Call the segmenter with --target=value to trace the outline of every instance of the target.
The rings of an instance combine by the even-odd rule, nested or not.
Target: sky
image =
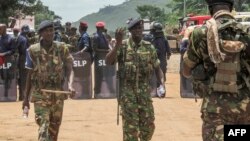
[[[98,12],[100,8],[104,8],[105,6],[112,5],[117,5],[122,3],[126,0],[41,0],[43,3],[43,5],[48,6],[50,10],[55,12],[55,14],[60,16],[64,19],[62,19],[62,23],[64,23],[68,21],[70,22],[74,22],[87,15],[96,12]]]

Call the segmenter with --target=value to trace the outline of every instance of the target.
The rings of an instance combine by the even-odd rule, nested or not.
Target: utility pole
[[[186,0],[184,0],[183,9],[183,17],[186,17]]]

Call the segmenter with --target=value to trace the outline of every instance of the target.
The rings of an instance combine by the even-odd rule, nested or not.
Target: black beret
[[[135,19],[129,19],[127,23],[128,24],[128,28],[129,30],[133,27],[138,24],[143,24],[143,20],[139,18]]]
[[[44,20],[46,21],[42,21],[39,26],[38,31],[39,34],[43,29],[50,27],[53,27],[54,26],[52,21]]]
[[[220,4],[230,4],[232,7],[234,3],[234,0],[206,0],[207,4],[210,6]]]

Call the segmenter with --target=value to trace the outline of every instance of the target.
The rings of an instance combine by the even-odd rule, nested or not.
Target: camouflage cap
[[[38,30],[38,34],[39,33],[43,30],[49,27],[53,27],[54,26],[52,21],[46,20],[44,21],[42,21],[39,26]]]
[[[138,24],[142,25],[143,24],[143,20],[139,18],[135,19],[132,18],[127,21],[129,31],[132,27],[133,27]]]
[[[232,7],[234,3],[234,0],[206,0],[207,4],[210,6],[220,4],[230,4]]]

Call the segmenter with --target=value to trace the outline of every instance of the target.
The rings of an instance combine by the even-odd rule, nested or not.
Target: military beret
[[[132,27],[133,27],[138,24],[142,25],[143,24],[143,20],[139,18],[135,19],[131,19],[133,18],[129,19],[127,22],[129,31]]]
[[[80,22],[80,26],[83,27],[88,27],[88,26],[87,22]]]
[[[39,33],[46,28],[51,27],[55,26],[54,25],[52,21],[44,20],[46,21],[42,21],[39,26],[38,30],[38,34]]]
[[[210,6],[220,4],[230,4],[232,7],[234,3],[234,0],[206,0],[207,4]]]
[[[96,27],[105,27],[105,23],[101,21],[97,22],[96,23]]]

